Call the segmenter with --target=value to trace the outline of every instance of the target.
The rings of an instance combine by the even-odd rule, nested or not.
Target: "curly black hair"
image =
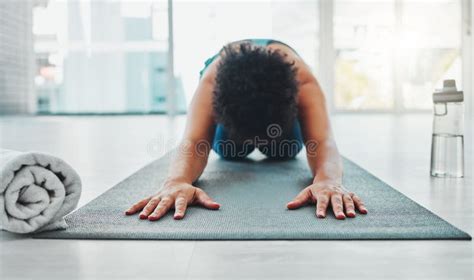
[[[266,130],[269,125],[279,125],[284,132],[293,125],[297,114],[297,103],[296,98],[298,90],[298,82],[296,78],[297,70],[293,63],[287,62],[284,54],[277,50],[271,50],[248,43],[242,43],[234,47],[229,45],[224,47],[220,62],[217,67],[213,97],[213,109],[216,121],[224,126],[230,137],[236,140],[248,139],[256,136],[266,138]]]

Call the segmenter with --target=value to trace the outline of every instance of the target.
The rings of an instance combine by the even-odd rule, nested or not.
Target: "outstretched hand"
[[[142,219],[147,219],[150,221],[154,221],[158,220],[162,217],[169,211],[174,208],[175,210],[174,219],[183,219],[188,205],[197,204],[201,205],[208,209],[217,210],[220,208],[220,204],[215,202],[201,189],[187,183],[172,183],[163,187],[163,188],[154,195],[141,200],[129,208],[125,213],[127,215],[132,215],[140,211],[139,218]]]
[[[291,210],[299,208],[308,203],[316,203],[316,216],[319,218],[325,218],[329,206],[331,206],[335,216],[338,219],[344,219],[348,217],[352,218],[356,216],[356,207],[360,214],[367,214],[367,209],[361,199],[353,193],[346,190],[339,184],[329,181],[324,181],[320,182],[314,183],[301,191],[292,201],[287,204],[287,208]]]

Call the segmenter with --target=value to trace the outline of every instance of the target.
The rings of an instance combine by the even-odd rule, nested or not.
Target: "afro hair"
[[[242,43],[233,47],[229,45],[224,47],[220,62],[217,67],[213,97],[213,110],[216,121],[224,126],[230,137],[236,140],[241,140],[253,137],[266,137],[267,128],[271,125],[278,125],[286,132],[294,123],[297,113],[297,102],[298,82],[296,76],[297,70],[293,63],[288,62],[284,54],[277,50],[271,50],[248,43]]]

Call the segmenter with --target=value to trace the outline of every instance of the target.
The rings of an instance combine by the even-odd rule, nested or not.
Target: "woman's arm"
[[[212,96],[216,67],[216,63],[212,63],[202,78],[195,93],[189,109],[184,136],[171,163],[167,178],[156,194],[145,198],[136,203],[126,211],[127,216],[140,212],[139,218],[153,221],[159,219],[167,213],[170,209],[175,208],[174,219],[183,219],[187,206],[194,203],[198,203],[209,209],[219,210],[220,205],[212,200],[203,190],[192,185],[199,177],[205,168],[210,151],[210,147],[214,131],[214,124],[212,110]]]
[[[331,129],[324,95],[315,77],[312,75],[307,67],[303,65],[301,69],[300,77],[301,83],[298,97],[299,117],[302,127],[306,146],[307,160],[313,175],[313,184],[304,189],[295,199],[288,204],[288,208],[293,209],[298,208],[309,201],[316,202],[317,205],[316,214],[318,218],[325,218],[328,206],[331,205],[336,218],[343,219],[346,217],[355,217],[355,207],[363,214],[367,213],[367,210],[360,198],[356,195],[344,189],[342,185],[343,168],[341,158]]]
[[[307,157],[309,165],[314,177],[313,182],[324,181],[332,181],[341,185],[343,171],[342,162],[331,128],[326,106],[325,98],[316,79],[305,82],[300,88],[299,101],[299,116],[303,130],[303,135],[307,146]]]
[[[212,92],[215,81],[208,79],[201,80],[191,103],[187,117],[186,126],[183,138],[180,144],[176,155],[171,164],[166,182],[170,182],[177,181],[191,184],[199,178],[205,168],[210,151],[210,145],[214,132],[215,127],[212,114]]]

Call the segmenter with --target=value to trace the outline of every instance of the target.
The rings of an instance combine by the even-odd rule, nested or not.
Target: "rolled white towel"
[[[50,155],[39,153],[26,153],[8,150],[0,149],[0,229],[17,233],[28,233],[48,230],[63,229],[67,227],[64,216],[72,211],[77,205],[81,192],[81,181],[79,175],[67,163],[60,159]]]

